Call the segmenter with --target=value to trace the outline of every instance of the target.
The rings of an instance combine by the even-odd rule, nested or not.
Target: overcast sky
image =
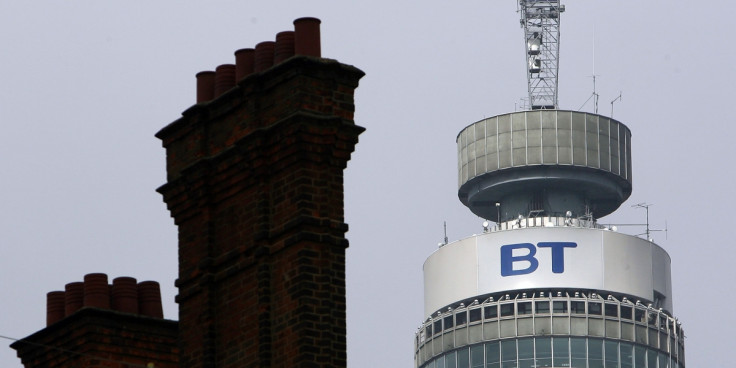
[[[481,221],[457,200],[455,136],[462,128],[480,119],[512,111],[526,93],[524,44],[514,0],[423,1],[119,1],[39,1],[0,2],[0,163],[2,170],[0,189],[0,335],[21,338],[44,328],[46,294],[93,272],[161,282],[166,318],[176,319],[177,231],[156,188],[165,182],[165,151],[153,135],[195,102],[195,73],[234,61],[233,51],[273,39],[278,32],[292,29],[292,20],[306,15],[322,19],[322,54],[367,72],[356,92],[356,123],[366,128],[346,172],[345,209],[350,247],[347,251],[348,355],[350,367],[400,367],[413,367],[413,338],[423,316],[422,263],[442,239],[445,220],[450,241],[481,232]],[[622,100],[614,104],[614,117],[630,127],[633,135],[633,196],[617,211],[600,222],[644,223],[645,212],[630,205],[649,202],[651,227],[670,230],[653,237],[672,257],[674,313],[685,327],[687,363],[691,366],[731,366],[735,317],[728,307],[736,302],[730,286],[736,279],[732,233],[735,204],[733,192],[736,124],[732,113],[735,51],[728,37],[733,34],[735,2],[723,0],[702,3],[682,0],[624,1],[567,0],[561,28],[560,108],[591,111],[592,75],[597,74],[600,114],[611,115],[611,101],[622,92]],[[9,340],[0,340],[0,367],[21,367]]]

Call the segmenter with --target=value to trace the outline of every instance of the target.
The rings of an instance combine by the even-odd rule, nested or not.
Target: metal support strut
[[[558,87],[560,20],[560,13],[565,11],[564,5],[560,5],[558,0],[545,1],[539,0],[518,0],[521,14],[521,25],[524,30],[525,42],[526,46],[525,51],[527,62],[527,72],[529,99],[529,103],[532,110],[543,109],[558,109]]]

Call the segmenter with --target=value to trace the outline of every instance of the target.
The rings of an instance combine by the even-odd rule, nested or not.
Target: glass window
[[[440,318],[433,323],[434,327],[434,333],[436,334],[441,333],[442,329],[442,321]]]
[[[516,350],[516,340],[505,340],[501,342],[501,348],[502,368],[516,368],[517,355]]]
[[[537,367],[552,367],[552,357],[551,338],[537,338],[536,340],[535,349],[537,361]]]
[[[576,337],[570,339],[570,346],[571,354],[572,358],[587,358],[586,349],[586,338],[574,338]]]
[[[457,368],[456,355],[455,351],[451,353],[447,354],[445,357],[445,367],[448,368]]]
[[[467,321],[467,313],[464,309],[463,311],[456,314],[455,317],[455,325],[460,326],[460,325],[464,325]]]
[[[571,338],[570,341],[571,363],[571,368],[587,368],[586,362],[587,360],[586,347],[586,343],[585,338]]]
[[[592,315],[600,315],[602,314],[602,310],[601,303],[594,302],[590,302],[589,304],[588,302],[588,313]]]
[[[491,305],[493,306],[488,306],[484,307],[484,318],[486,319],[497,318],[498,315],[497,310],[497,305]]]
[[[535,364],[534,357],[534,340],[530,338],[523,339],[518,339],[518,348],[519,368],[534,368]]]
[[[548,301],[537,301],[535,305],[535,312],[538,314],[549,313],[550,309]]]
[[[444,317],[443,322],[444,320],[444,328],[445,330],[449,329],[453,327],[453,316],[451,315]]]
[[[667,355],[663,353],[659,353],[659,367],[657,368],[671,368],[668,363],[669,363],[669,359]]]
[[[433,368],[437,367],[435,365],[435,361],[432,361],[428,363],[425,367],[426,368]],[[441,357],[437,360],[442,360],[445,358]]]
[[[518,368],[536,368],[535,361],[534,359],[520,359],[519,361]]]
[[[514,315],[514,305],[510,303],[506,304],[502,304],[500,307],[501,311],[501,317],[512,316]]]
[[[599,339],[589,339],[588,344],[589,368],[603,368],[603,341]]]
[[[457,351],[457,368],[469,368],[469,350],[468,348],[464,348]]]
[[[552,356],[551,342],[551,338],[547,337],[541,337],[536,339],[536,344],[535,349],[537,358],[551,358]]]
[[[556,313],[567,313],[567,301],[554,301],[553,304],[553,312]]]
[[[485,345],[486,349],[486,359],[487,363],[499,363],[500,361],[500,350],[499,343],[497,342],[492,342]]]
[[[569,366],[569,342],[568,338],[553,338],[553,367],[565,367]]]
[[[620,354],[621,368],[633,368],[633,347],[631,344],[621,343],[620,346]]]
[[[531,302],[521,302],[517,304],[517,313],[520,315],[532,314],[532,309]]]
[[[647,349],[647,354],[648,368],[657,368],[657,352],[653,350],[649,349]]]
[[[632,307],[625,306],[621,306],[620,308],[621,318],[630,319],[632,319]]]
[[[642,346],[638,345],[634,347],[634,366],[637,367],[646,367],[646,349]]]
[[[646,323],[645,317],[646,315],[644,310],[642,309],[636,308],[635,311],[635,321],[644,323],[645,321]]]
[[[470,351],[470,368],[483,368],[484,362],[484,346],[481,344],[471,346]]]
[[[445,368],[445,361],[444,356],[443,356],[436,360],[436,368]]]
[[[587,361],[586,359],[578,358],[572,358],[570,367],[573,368],[587,368]],[[591,365],[591,367],[596,367],[593,365]],[[602,366],[603,365],[599,366],[602,367]]]
[[[649,325],[656,326],[657,326],[658,322],[658,317],[656,313],[650,313],[648,319]]]
[[[605,341],[605,364],[606,368],[619,368],[618,349],[618,343],[614,341]]]
[[[571,301],[570,304],[571,312],[574,314],[585,314],[585,303],[582,301]]]
[[[606,303],[605,306],[605,315],[609,317],[618,317],[618,305],[616,304],[612,304]]]
[[[518,355],[519,359],[534,359],[534,340],[531,338],[524,338],[518,340]]]
[[[480,308],[477,308],[469,310],[468,315],[469,313],[469,320],[472,324],[472,322],[480,321],[481,319],[481,310]]]

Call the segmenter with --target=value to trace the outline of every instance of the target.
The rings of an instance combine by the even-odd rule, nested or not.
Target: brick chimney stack
[[[11,344],[25,368],[65,368],[88,367],[123,368],[143,367],[178,368],[177,322],[163,319],[159,283],[152,281],[137,282],[133,277],[118,277],[109,285],[107,275],[102,273],[85,274],[84,282],[74,282],[66,284],[65,291],[52,291],[47,294],[47,327]]]
[[[363,129],[353,123],[354,91],[364,73],[354,67],[320,57],[319,20],[305,17],[295,21],[295,29],[268,42],[236,52],[235,67],[219,68],[217,73],[198,73],[197,104],[186,110],[181,118],[156,133],[166,150],[167,183],[158,188],[179,230],[179,273],[178,282],[180,368],[230,367],[346,367],[345,249],[348,245],[343,207],[343,172]],[[233,87],[225,90],[229,76],[236,75]]]

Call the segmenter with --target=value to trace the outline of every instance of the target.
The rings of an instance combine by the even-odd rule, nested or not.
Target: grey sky
[[[161,282],[166,318],[176,319],[176,229],[160,196],[153,190],[165,182],[164,151],[153,134],[195,102],[195,73],[234,61],[233,51],[273,38],[277,32],[291,29],[293,19],[309,15],[322,19],[322,54],[367,72],[356,93],[356,123],[367,128],[346,171],[346,221],[350,224],[348,258],[348,358],[350,367],[412,367],[414,330],[422,320],[422,263],[442,239],[442,222],[447,221],[450,241],[481,231],[481,222],[457,200],[455,136],[463,127],[483,118],[511,111],[526,92],[524,48],[515,0],[446,2],[382,1],[286,1],[264,2],[222,1],[6,1],[0,4],[0,160],[3,170],[0,194],[0,336],[25,337],[45,326],[45,294],[94,271]],[[686,362],[692,366],[728,366],[735,316],[720,308],[736,301],[726,284],[736,279],[731,236],[734,204],[733,190],[736,125],[731,113],[734,50],[730,43],[736,2],[721,0],[704,3],[688,1],[567,1],[561,27],[560,108],[576,110],[591,96],[594,67],[600,96],[599,114],[610,115],[610,102],[622,92],[623,100],[615,104],[614,117],[630,127],[633,135],[634,190],[630,201],[600,222],[644,222],[645,213],[630,206],[640,202],[650,203],[651,227],[670,229],[653,237],[671,254],[675,313],[686,329]],[[7,340],[1,340],[0,367],[21,367]],[[594,110],[590,102],[582,110]]]

